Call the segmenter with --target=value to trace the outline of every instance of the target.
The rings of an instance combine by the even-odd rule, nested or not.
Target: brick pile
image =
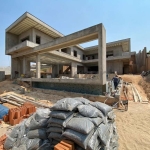
[[[27,118],[36,111],[36,109],[34,105],[30,103],[27,102],[25,103],[20,107],[13,108],[12,107],[9,111],[8,115],[5,115],[3,118],[4,122],[8,122],[12,125],[15,125],[20,123],[23,119]]]
[[[59,144],[58,142],[58,144],[54,146],[54,150],[74,150],[74,142],[67,140],[62,140],[62,142],[61,140]]]
[[[4,150],[4,143],[7,137],[5,133],[4,135],[0,137],[0,150]]]

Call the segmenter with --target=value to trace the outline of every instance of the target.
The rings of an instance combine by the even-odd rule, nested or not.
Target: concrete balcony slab
[[[39,44],[34,43],[30,41],[25,41],[21,43],[20,43],[17,45],[6,51],[6,54],[10,55],[11,54],[18,52],[20,52],[27,49],[32,48],[33,48],[39,45]]]

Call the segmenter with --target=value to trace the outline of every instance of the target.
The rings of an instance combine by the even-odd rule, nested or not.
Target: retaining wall
[[[105,86],[99,85],[83,84],[79,84],[63,83],[58,83],[42,82],[32,82],[32,86],[36,88],[48,89],[55,90],[64,91],[73,92],[87,94],[97,95],[101,95],[104,93],[102,92],[106,90],[106,86],[104,85]]]

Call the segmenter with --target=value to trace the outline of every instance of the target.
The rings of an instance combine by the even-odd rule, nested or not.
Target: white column
[[[27,58],[23,57],[23,74],[26,74],[26,59]]]
[[[41,72],[40,74],[41,68],[40,56],[39,53],[36,57],[36,78],[41,78]]]
[[[106,84],[106,32],[104,27],[102,24],[102,28],[101,30],[98,34],[98,68],[99,74],[100,84],[102,85]]]
[[[71,64],[71,77],[74,77],[77,73],[77,64],[73,62]]]

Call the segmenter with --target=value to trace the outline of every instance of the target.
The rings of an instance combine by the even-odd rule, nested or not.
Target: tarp
[[[3,119],[4,116],[8,114],[9,109],[6,107],[0,104],[0,119]]]

